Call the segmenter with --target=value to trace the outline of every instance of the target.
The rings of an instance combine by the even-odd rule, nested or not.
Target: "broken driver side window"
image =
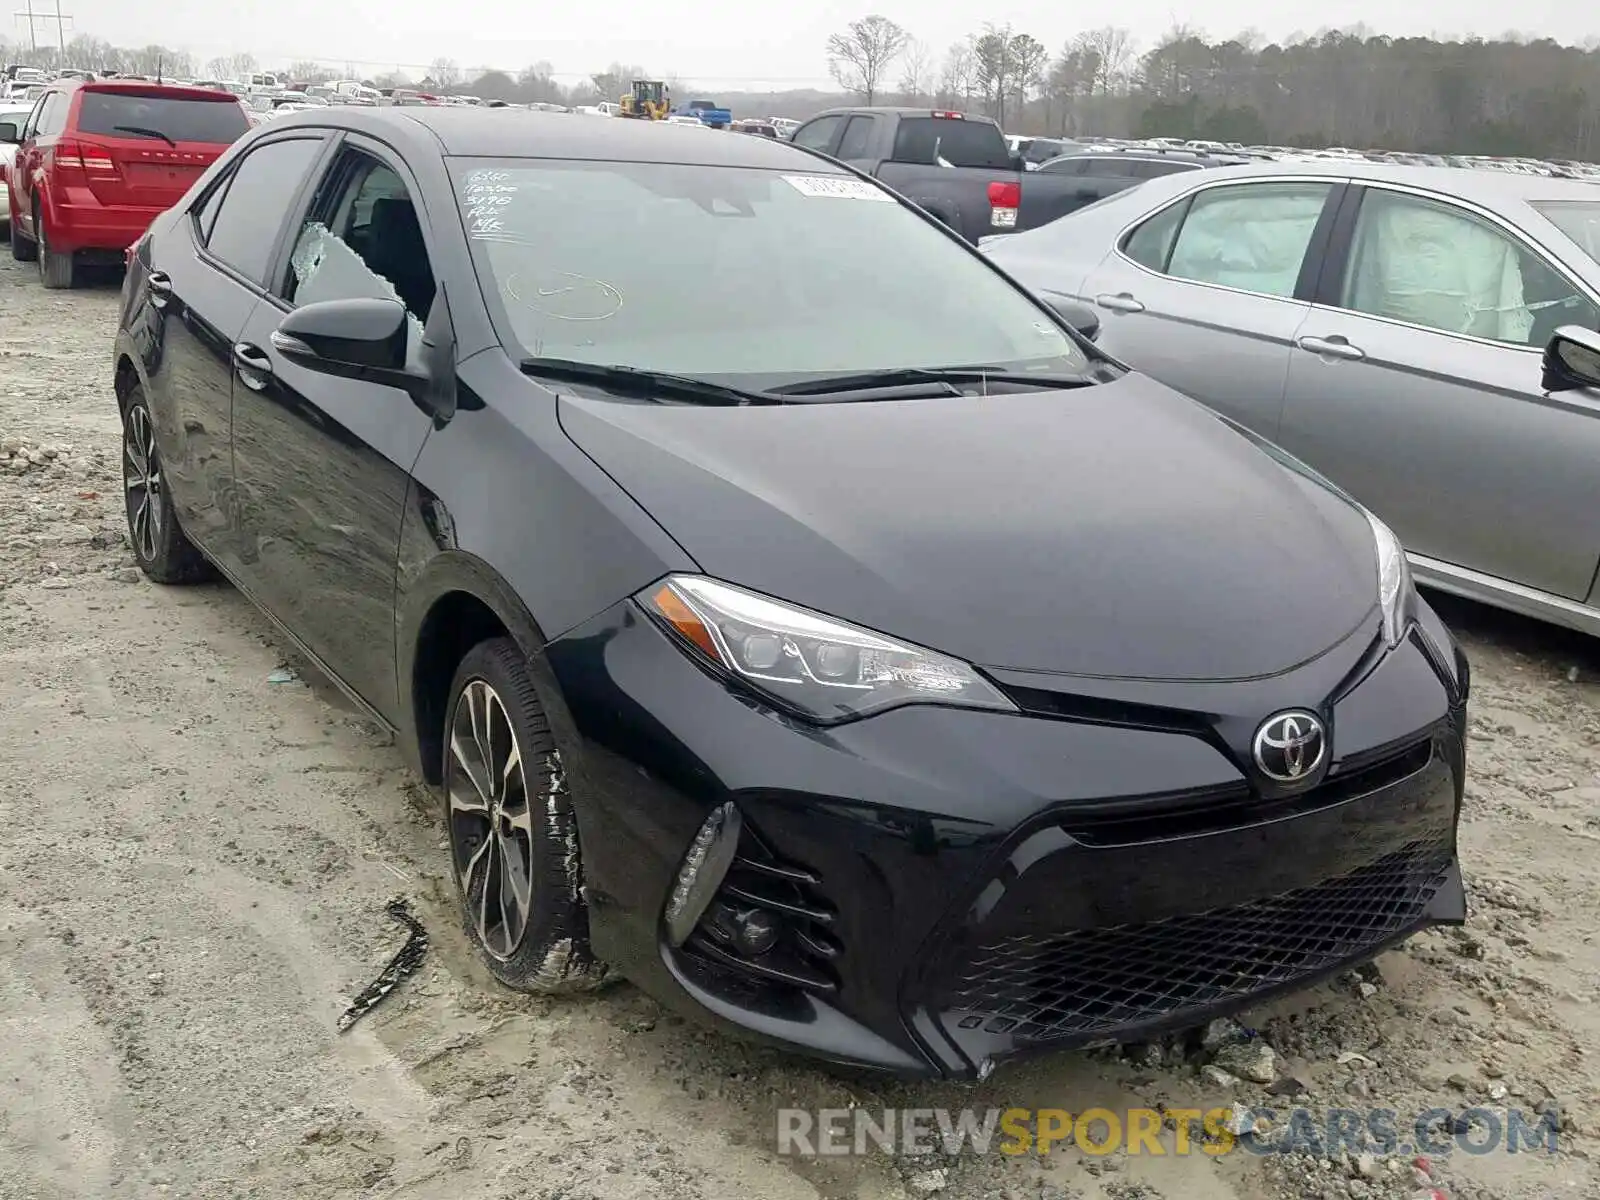
[[[331,185],[318,199],[301,230],[291,256],[284,297],[296,306],[333,299],[368,298],[399,299],[408,309],[413,354],[420,343],[436,287],[416,210],[402,180],[393,170],[365,154],[351,150],[335,166],[329,177]]]

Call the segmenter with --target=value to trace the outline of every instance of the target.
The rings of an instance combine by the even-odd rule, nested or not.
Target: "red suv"
[[[44,287],[71,288],[78,262],[122,263],[125,249],[138,240],[155,216],[175,204],[213,161],[251,127],[238,97],[218,90],[119,79],[87,82],[63,78],[41,96],[20,129],[0,124],[0,140],[20,144],[9,190],[12,254],[18,261],[38,261]]]

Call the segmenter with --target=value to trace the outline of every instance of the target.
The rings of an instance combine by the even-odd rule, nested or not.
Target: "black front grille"
[[[1419,920],[1442,882],[1451,855],[1446,842],[1415,842],[1352,873],[1312,886],[1235,906],[1142,924],[1106,927],[1048,936],[1016,936],[983,945],[967,955],[944,999],[935,1006],[953,1028],[1009,1036],[1015,1043],[1089,1038],[1120,1027],[1155,1022],[1183,1010],[1242,998],[1325,971],[1387,942]]]

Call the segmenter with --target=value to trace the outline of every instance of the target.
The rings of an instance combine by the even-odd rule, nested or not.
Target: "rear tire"
[[[34,210],[34,226],[37,234],[36,253],[42,285],[48,290],[72,289],[75,283],[75,260],[71,253],[58,253],[51,249],[41,211],[36,200]]]
[[[513,639],[502,637],[481,642],[466,654],[456,671],[445,710],[442,767],[448,847],[462,903],[465,929],[492,973],[502,983],[520,991],[551,994],[594,990],[609,980],[608,967],[594,958],[590,947],[587,903],[583,894],[578,829],[557,747],[535,690],[527,660]]]
[[[209,561],[187,538],[169,501],[162,465],[153,435],[154,424],[141,390],[136,384],[129,392],[123,414],[122,466],[130,545],[139,568],[152,581],[164,584],[183,584],[211,579],[215,572]]]

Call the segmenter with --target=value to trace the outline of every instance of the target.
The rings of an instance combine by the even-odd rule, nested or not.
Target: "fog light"
[[[726,875],[736,854],[742,828],[741,814],[732,802],[727,802],[712,812],[695,836],[682,861],[666,906],[664,917],[669,940],[673,946],[682,946],[701,919]]]
[[[737,913],[734,918],[734,941],[739,950],[750,958],[758,957],[772,949],[778,939],[781,929],[781,921],[773,914],[756,908],[748,908]]]

